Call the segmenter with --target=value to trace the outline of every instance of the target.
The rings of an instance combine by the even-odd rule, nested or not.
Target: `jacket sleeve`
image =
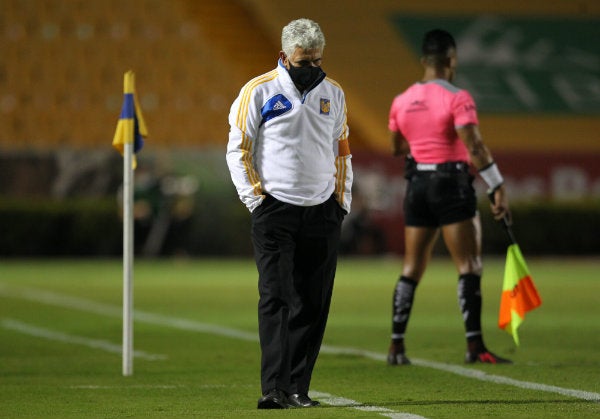
[[[261,203],[263,198],[261,180],[253,162],[253,157],[255,141],[258,124],[256,119],[260,117],[260,110],[254,109],[252,98],[253,92],[248,85],[243,88],[231,107],[229,117],[230,129],[226,155],[226,159],[233,183],[237,190],[240,199],[251,212]]]
[[[350,213],[352,197],[352,193],[353,173],[351,160],[352,156],[350,150],[348,138],[349,136],[349,129],[347,123],[347,110],[345,100],[342,93],[341,102],[341,111],[336,124],[336,147],[334,147],[336,158],[335,164],[336,166],[336,176],[335,197],[341,207],[348,213]]]

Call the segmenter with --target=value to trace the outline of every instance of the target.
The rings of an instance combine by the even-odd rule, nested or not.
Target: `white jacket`
[[[313,206],[323,203],[334,193],[339,204],[345,211],[350,212],[353,175],[348,140],[347,112],[344,93],[340,86],[333,79],[325,78],[313,88],[302,95],[296,88],[283,64],[279,61],[277,68],[251,80],[242,89],[231,107],[229,118],[230,130],[226,158],[233,182],[243,203],[252,211],[259,206],[266,192],[281,201],[300,206]]]

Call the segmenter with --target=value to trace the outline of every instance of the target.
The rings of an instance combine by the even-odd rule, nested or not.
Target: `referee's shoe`
[[[399,365],[411,365],[410,359],[405,356],[405,350],[403,342],[391,342],[389,349],[387,359],[387,364],[392,366]]]
[[[466,352],[465,359],[465,363],[469,364],[478,363],[503,364],[512,364],[511,360],[501,357],[487,350],[481,352],[475,353],[477,352]]]

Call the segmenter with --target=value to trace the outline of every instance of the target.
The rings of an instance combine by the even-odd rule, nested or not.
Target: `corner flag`
[[[505,269],[502,295],[501,297],[498,326],[513,336],[516,345],[519,345],[519,339],[517,329],[524,320],[526,313],[541,305],[541,299],[539,296],[519,247],[515,242],[508,247]]]
[[[112,144],[123,156],[125,152],[125,144],[133,144],[133,152],[136,153],[141,150],[144,144],[144,137],[148,136],[147,129],[135,91],[135,75],[132,70],[125,72],[124,79],[124,99],[119,119]],[[135,169],[135,156],[133,162]]]
[[[133,187],[134,180],[133,171],[136,166],[135,153],[142,148],[145,136],[147,136],[147,130],[135,92],[135,77],[133,71],[127,71],[124,76],[124,99],[121,112],[112,144],[123,156],[123,301],[123,315],[122,370],[125,377],[133,374],[133,260],[134,252]]]

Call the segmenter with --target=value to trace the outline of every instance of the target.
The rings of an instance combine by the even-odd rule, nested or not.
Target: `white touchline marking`
[[[113,389],[142,389],[146,388],[151,389],[177,389],[188,388],[189,386],[183,384],[179,385],[161,385],[143,384],[111,385],[105,385],[85,384],[83,385],[74,385],[67,387],[74,389],[88,389],[92,390]],[[194,385],[193,388],[208,389],[230,389],[233,387],[252,387],[248,385],[246,386],[242,386],[219,384],[203,384],[201,385]]]
[[[394,419],[426,419],[425,417],[413,414],[395,411],[384,407],[360,404],[361,403],[354,400],[335,396],[330,394],[316,391],[310,391],[310,397],[317,399],[323,403],[332,406],[345,407],[363,411],[379,413],[380,415]]]
[[[61,342],[65,343],[82,345],[108,352],[122,354],[122,346],[105,340],[95,339],[72,335],[52,330],[31,325],[14,319],[5,318],[0,322],[4,328],[19,332],[25,334],[33,336]],[[168,359],[166,355],[154,354],[147,353],[143,351],[136,350],[132,353],[136,357],[152,361]]]
[[[116,389],[122,389],[126,388],[131,389],[131,388],[138,389],[173,389],[182,388],[186,386],[166,385],[135,385],[119,386],[97,385],[74,385],[67,387],[73,389],[79,389],[100,390],[105,389],[109,390]]]
[[[548,385],[532,382],[522,381],[502,376],[491,374],[475,369],[467,368],[456,365],[414,358],[410,357],[411,363],[414,365],[435,369],[452,373],[466,377],[499,384],[509,385],[529,390],[549,392],[591,401],[600,401],[600,393],[591,392]],[[321,349],[321,353],[355,355],[379,361],[386,361],[386,356],[382,354],[370,351],[351,348],[334,347],[327,345],[322,345]]]
[[[122,318],[123,312],[121,306],[100,303],[90,300],[37,289],[25,288],[10,288],[0,282],[0,294],[7,297],[18,298],[50,305],[92,313],[110,317]],[[258,337],[255,333],[251,333],[204,323],[186,319],[171,317],[135,310],[134,313],[134,320],[139,322],[176,328],[179,329],[212,334],[235,338],[241,340],[258,341]]]
[[[483,381],[513,386],[530,390],[548,392],[591,401],[600,401],[600,393],[565,388],[532,382],[522,381],[456,365],[411,358],[412,365],[440,370]],[[36,289],[10,287],[0,282],[0,294],[6,297],[23,299],[107,316],[121,318],[122,310],[120,306],[100,303],[78,297],[74,297]],[[134,320],[140,322],[171,327],[183,330],[213,334],[248,341],[258,341],[257,334],[195,321],[134,310]],[[327,345],[322,345],[321,352],[332,354],[347,354],[359,356],[379,361],[385,361],[386,357],[381,353],[353,348],[346,348]]]

